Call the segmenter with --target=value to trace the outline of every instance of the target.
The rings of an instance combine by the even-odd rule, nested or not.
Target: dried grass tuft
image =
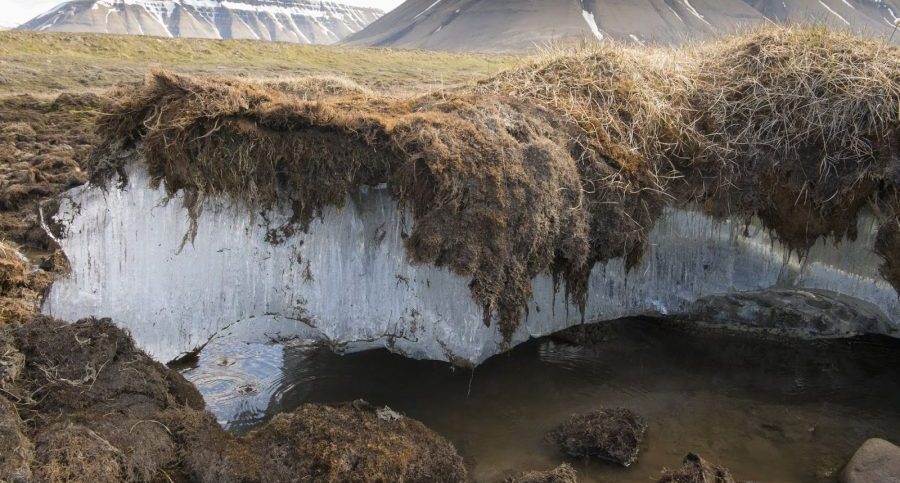
[[[536,100],[552,106],[584,131],[582,144],[617,163],[623,181],[630,172],[647,173],[653,181],[651,187],[625,185],[623,192],[638,193],[640,189],[653,189],[683,201],[712,202],[733,215],[765,215],[768,210],[787,208],[766,203],[774,192],[788,190],[793,197],[789,203],[813,208],[825,217],[857,204],[875,189],[870,182],[885,179],[896,158],[898,122],[900,118],[900,59],[897,48],[822,27],[767,27],[717,41],[678,48],[643,49],[605,43],[571,56],[548,55],[529,66],[507,72],[479,86],[480,91]],[[838,233],[844,226],[815,230],[807,237],[778,230],[783,239],[798,248],[806,248],[819,236]]]
[[[78,425],[69,425],[56,428],[43,434],[44,438],[37,441],[36,448],[41,464],[36,466],[36,475],[39,480],[51,483],[62,483],[76,481],[89,481],[99,483],[129,481],[137,481],[132,479],[125,479],[121,451],[97,433],[86,427]]]
[[[0,239],[0,325],[16,322],[23,322],[31,319],[37,311],[37,307],[44,290],[52,282],[52,277],[45,272],[33,270],[29,263],[20,252],[4,241]]]
[[[349,79],[338,76],[320,75],[314,76],[287,78],[272,80],[263,80],[259,82],[261,86],[274,89],[304,101],[320,100],[326,98],[345,96],[373,96],[374,92]]]

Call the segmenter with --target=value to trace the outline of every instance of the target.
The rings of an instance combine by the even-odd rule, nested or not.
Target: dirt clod
[[[24,434],[26,430],[15,406],[5,396],[0,396],[0,481],[15,483],[31,481],[32,475],[31,467],[34,459],[34,448],[30,439]]]
[[[403,481],[408,482],[465,482],[466,472],[462,460],[451,444],[416,421],[408,418],[386,420],[378,417],[376,409],[361,401],[338,405],[304,405],[290,413],[278,415],[265,426],[235,440],[225,441],[218,452],[202,451],[188,453],[187,464],[200,480],[206,482],[236,482],[251,481],[270,482],[289,481],[302,474],[308,481],[335,482]]]
[[[154,361],[136,348],[128,335],[108,320],[87,319],[71,325],[47,318],[39,318],[21,326],[6,328],[25,359],[24,369],[15,385],[20,393],[26,395],[19,403],[19,413],[34,422],[28,434],[35,445],[35,463],[33,468],[39,481],[56,482],[74,481],[113,482],[150,481],[178,463],[179,448],[160,419],[167,411],[180,410],[203,411],[203,400],[194,388],[177,373]]]
[[[530,471],[514,477],[507,478],[503,483],[577,483],[577,472],[569,465],[565,463],[554,469],[549,471]]]
[[[36,270],[31,267],[28,261],[17,249],[0,239],[0,326],[14,322],[23,322],[31,319],[35,314],[44,291],[52,281],[52,275],[42,270]]]
[[[643,419],[632,411],[624,408],[602,409],[590,413],[572,416],[556,429],[548,433],[548,439],[560,447],[563,452],[574,458],[597,459],[614,463],[627,467],[636,462],[646,428]]]
[[[657,483],[738,483],[731,475],[728,470],[717,466],[706,461],[695,454],[691,453],[684,457],[683,468],[673,471],[669,470],[665,471]]]

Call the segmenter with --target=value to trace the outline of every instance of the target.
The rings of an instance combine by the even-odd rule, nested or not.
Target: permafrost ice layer
[[[193,242],[182,243],[191,221],[178,196],[168,200],[164,188],[150,189],[146,172],[132,164],[125,189],[82,186],[66,193],[54,218],[63,228],[59,241],[71,264],[72,272],[54,284],[43,306],[44,313],[70,321],[89,316],[109,317],[128,329],[141,347],[160,360],[170,360],[226,332],[253,341],[296,337],[324,339],[342,351],[384,346],[412,357],[478,363],[504,349],[496,325],[485,326],[482,310],[469,295],[468,280],[444,268],[409,263],[402,237],[411,231],[412,217],[400,210],[386,189],[364,188],[349,197],[344,209],[329,208],[308,228],[275,245],[265,239],[270,227],[280,226],[291,214],[286,207],[261,216],[223,200],[205,202]],[[712,219],[698,212],[668,209],[655,225],[642,261],[628,272],[620,258],[594,267],[590,276],[588,301],[584,313],[566,299],[564,287],[555,287],[550,275],[534,279],[534,296],[513,344],[587,321],[607,320],[631,315],[684,313],[696,299],[712,295],[777,288],[828,290],[855,299],[884,316],[875,331],[894,334],[900,326],[900,307],[897,292],[877,273],[881,260],[872,250],[876,225],[871,215],[860,216],[857,240],[836,242],[821,240],[803,258],[789,251],[758,225]]]

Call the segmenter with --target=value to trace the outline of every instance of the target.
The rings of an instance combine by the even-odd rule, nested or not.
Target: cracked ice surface
[[[328,208],[309,228],[273,245],[265,240],[267,231],[289,219],[290,209],[278,208],[263,216],[221,200],[207,201],[199,219],[196,239],[181,246],[190,221],[179,195],[167,201],[164,189],[151,189],[144,169],[132,163],[125,189],[82,186],[65,193],[55,218],[64,228],[59,241],[73,268],[72,273],[54,283],[42,309],[49,315],[70,321],[89,316],[109,317],[129,330],[140,347],[161,361],[170,360],[224,331],[254,342],[288,337],[321,338],[346,351],[385,346],[410,357],[479,362],[503,350],[495,325],[485,327],[481,309],[470,297],[469,279],[430,265],[410,265],[403,244],[403,236],[411,231],[412,217],[398,208],[386,189],[364,188],[350,196],[344,209]],[[551,276],[536,277],[526,320],[514,336],[515,343],[581,323],[644,314],[678,314],[702,296],[774,288],[806,288],[833,291],[872,304],[886,316],[888,332],[900,328],[900,307],[896,291],[878,275],[879,258],[872,251],[876,225],[871,215],[860,216],[857,240],[834,243],[822,239],[802,261],[755,224],[714,220],[698,212],[668,209],[653,228],[648,248],[640,263],[627,273],[620,258],[598,265],[591,271],[585,315],[567,301],[562,287],[557,294]]]

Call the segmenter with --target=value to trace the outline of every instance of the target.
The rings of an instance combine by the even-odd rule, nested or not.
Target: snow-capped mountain
[[[74,0],[62,4],[17,28],[27,30],[150,35],[169,37],[189,37],[227,39],[253,39],[322,44],[333,43],[363,28],[383,14],[379,9],[353,7],[329,1],[295,0]]]
[[[900,0],[408,0],[397,8],[345,40],[349,44],[455,50],[522,50],[552,42],[602,38],[613,38],[632,43],[674,43],[731,31],[743,25],[765,22],[785,23],[813,22],[889,38],[900,13]],[[894,42],[900,40],[899,31],[894,37]]]

